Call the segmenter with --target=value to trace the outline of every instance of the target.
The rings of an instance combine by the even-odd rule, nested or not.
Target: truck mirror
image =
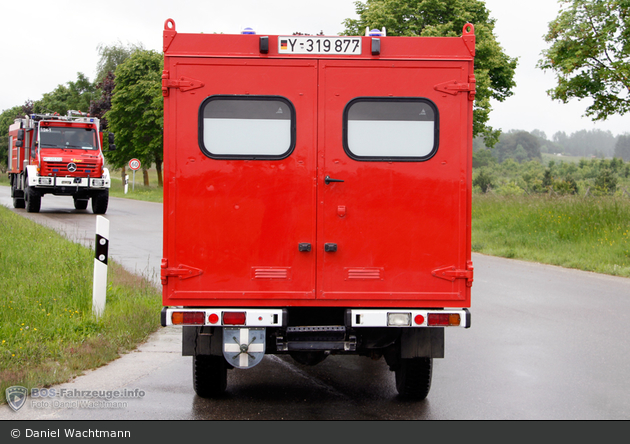
[[[23,141],[25,133],[23,129],[19,129],[17,132],[17,140],[19,141]]]
[[[113,144],[114,142],[114,133],[111,133],[111,131],[108,135],[108,140],[110,144]]]
[[[16,147],[20,148],[23,147],[23,141],[21,140],[17,140],[16,143]]]
[[[113,151],[116,150],[116,145],[114,144],[109,144],[109,151]]]

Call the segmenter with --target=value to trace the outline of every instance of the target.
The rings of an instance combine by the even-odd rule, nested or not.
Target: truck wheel
[[[25,208],[25,200],[21,198],[13,198],[13,207],[17,209]]]
[[[99,192],[92,197],[92,210],[94,214],[105,214],[108,206],[109,192],[108,190],[104,190]]]
[[[430,390],[432,377],[432,358],[414,358],[410,359],[400,359],[399,364],[395,370],[396,388],[400,395],[406,398],[421,400],[426,398]]]
[[[25,202],[24,197],[16,197],[24,194],[18,188],[18,177],[14,175],[11,175],[11,196],[13,199],[13,207],[17,209],[20,208],[25,208]]]
[[[197,395],[204,398],[208,398],[215,397],[222,394],[227,389],[227,364],[223,356],[203,355],[195,355],[193,358],[193,381],[194,389]]]
[[[25,192],[26,203],[25,206],[27,212],[34,213],[39,213],[41,206],[41,196],[34,190],[29,186],[27,186]]]
[[[88,204],[88,200],[86,199],[74,199],[74,205],[75,209],[80,210],[84,210],[86,209]]]

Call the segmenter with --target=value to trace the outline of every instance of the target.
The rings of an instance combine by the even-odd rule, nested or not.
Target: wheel
[[[22,191],[18,189],[18,176],[11,175],[11,196],[13,199],[13,207],[17,209],[21,208],[25,208],[25,201],[23,195],[24,195]],[[21,195],[23,197],[17,197]]]
[[[36,213],[40,211],[41,205],[41,196],[30,186],[26,185],[25,190],[25,197],[26,201],[25,208],[26,206],[26,211],[32,213]],[[28,183],[28,178],[25,182]]]
[[[75,209],[80,210],[84,210],[86,209],[88,204],[88,200],[86,199],[74,199],[74,205]]]
[[[227,387],[227,364],[223,356],[201,355],[195,355],[193,358],[193,381],[194,389],[198,396],[205,398],[215,397],[224,393]]]
[[[13,207],[17,209],[25,208],[25,200],[22,198],[13,198]]]
[[[105,190],[97,193],[92,196],[92,209],[93,213],[98,214],[105,214],[107,210],[108,205],[109,191]]]
[[[425,399],[430,391],[432,376],[432,358],[413,358],[411,359],[400,359],[399,364],[395,371],[396,386],[397,390],[401,396],[412,399],[419,400]]]

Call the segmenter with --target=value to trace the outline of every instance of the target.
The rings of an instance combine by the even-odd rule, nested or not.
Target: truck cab
[[[214,396],[227,389],[227,370],[251,368],[266,354],[288,354],[301,364],[316,364],[331,354],[353,354],[386,359],[401,395],[422,400],[430,390],[433,358],[444,358],[444,330],[448,327],[469,328],[473,269],[470,253],[472,138],[472,105],[474,97],[474,27],[468,23],[461,38],[388,37],[380,30],[364,36],[300,36],[197,34],[179,34],[170,18],[164,26],[164,71],[163,75],[165,163],[164,210],[163,302],[162,325],[183,325],[183,354],[193,356],[193,383],[198,396]]]
[[[108,170],[105,166],[102,152],[103,136],[99,129],[99,120],[77,111],[70,111],[67,116],[35,114],[17,119],[9,130],[9,172],[14,208],[25,208],[29,212],[39,212],[41,205],[41,197],[46,194],[73,196],[75,209],[85,210],[91,197],[93,213],[105,214],[108,204],[109,188],[111,184]]]

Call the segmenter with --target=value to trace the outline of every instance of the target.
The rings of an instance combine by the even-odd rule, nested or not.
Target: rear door
[[[344,61],[322,60],[320,64],[319,102],[326,105],[320,111],[319,127],[319,202],[318,237],[319,267],[317,297],[331,302],[344,300],[384,306],[394,304],[439,306],[464,304],[470,293],[466,291],[466,280],[441,276],[440,269],[465,270],[467,265],[469,194],[468,157],[470,106],[467,94],[446,94],[438,92],[434,86],[449,80],[467,82],[469,64],[456,62],[386,61]]]
[[[229,304],[234,305],[282,305],[290,301],[315,299],[316,183],[316,143],[317,61],[302,60],[272,61],[257,59],[201,59],[190,58],[173,63],[169,74],[172,79],[191,79],[196,89],[172,88],[165,112],[175,120],[176,129],[170,124],[165,135],[168,139],[167,180],[165,227],[165,272],[167,276],[169,305]]]

